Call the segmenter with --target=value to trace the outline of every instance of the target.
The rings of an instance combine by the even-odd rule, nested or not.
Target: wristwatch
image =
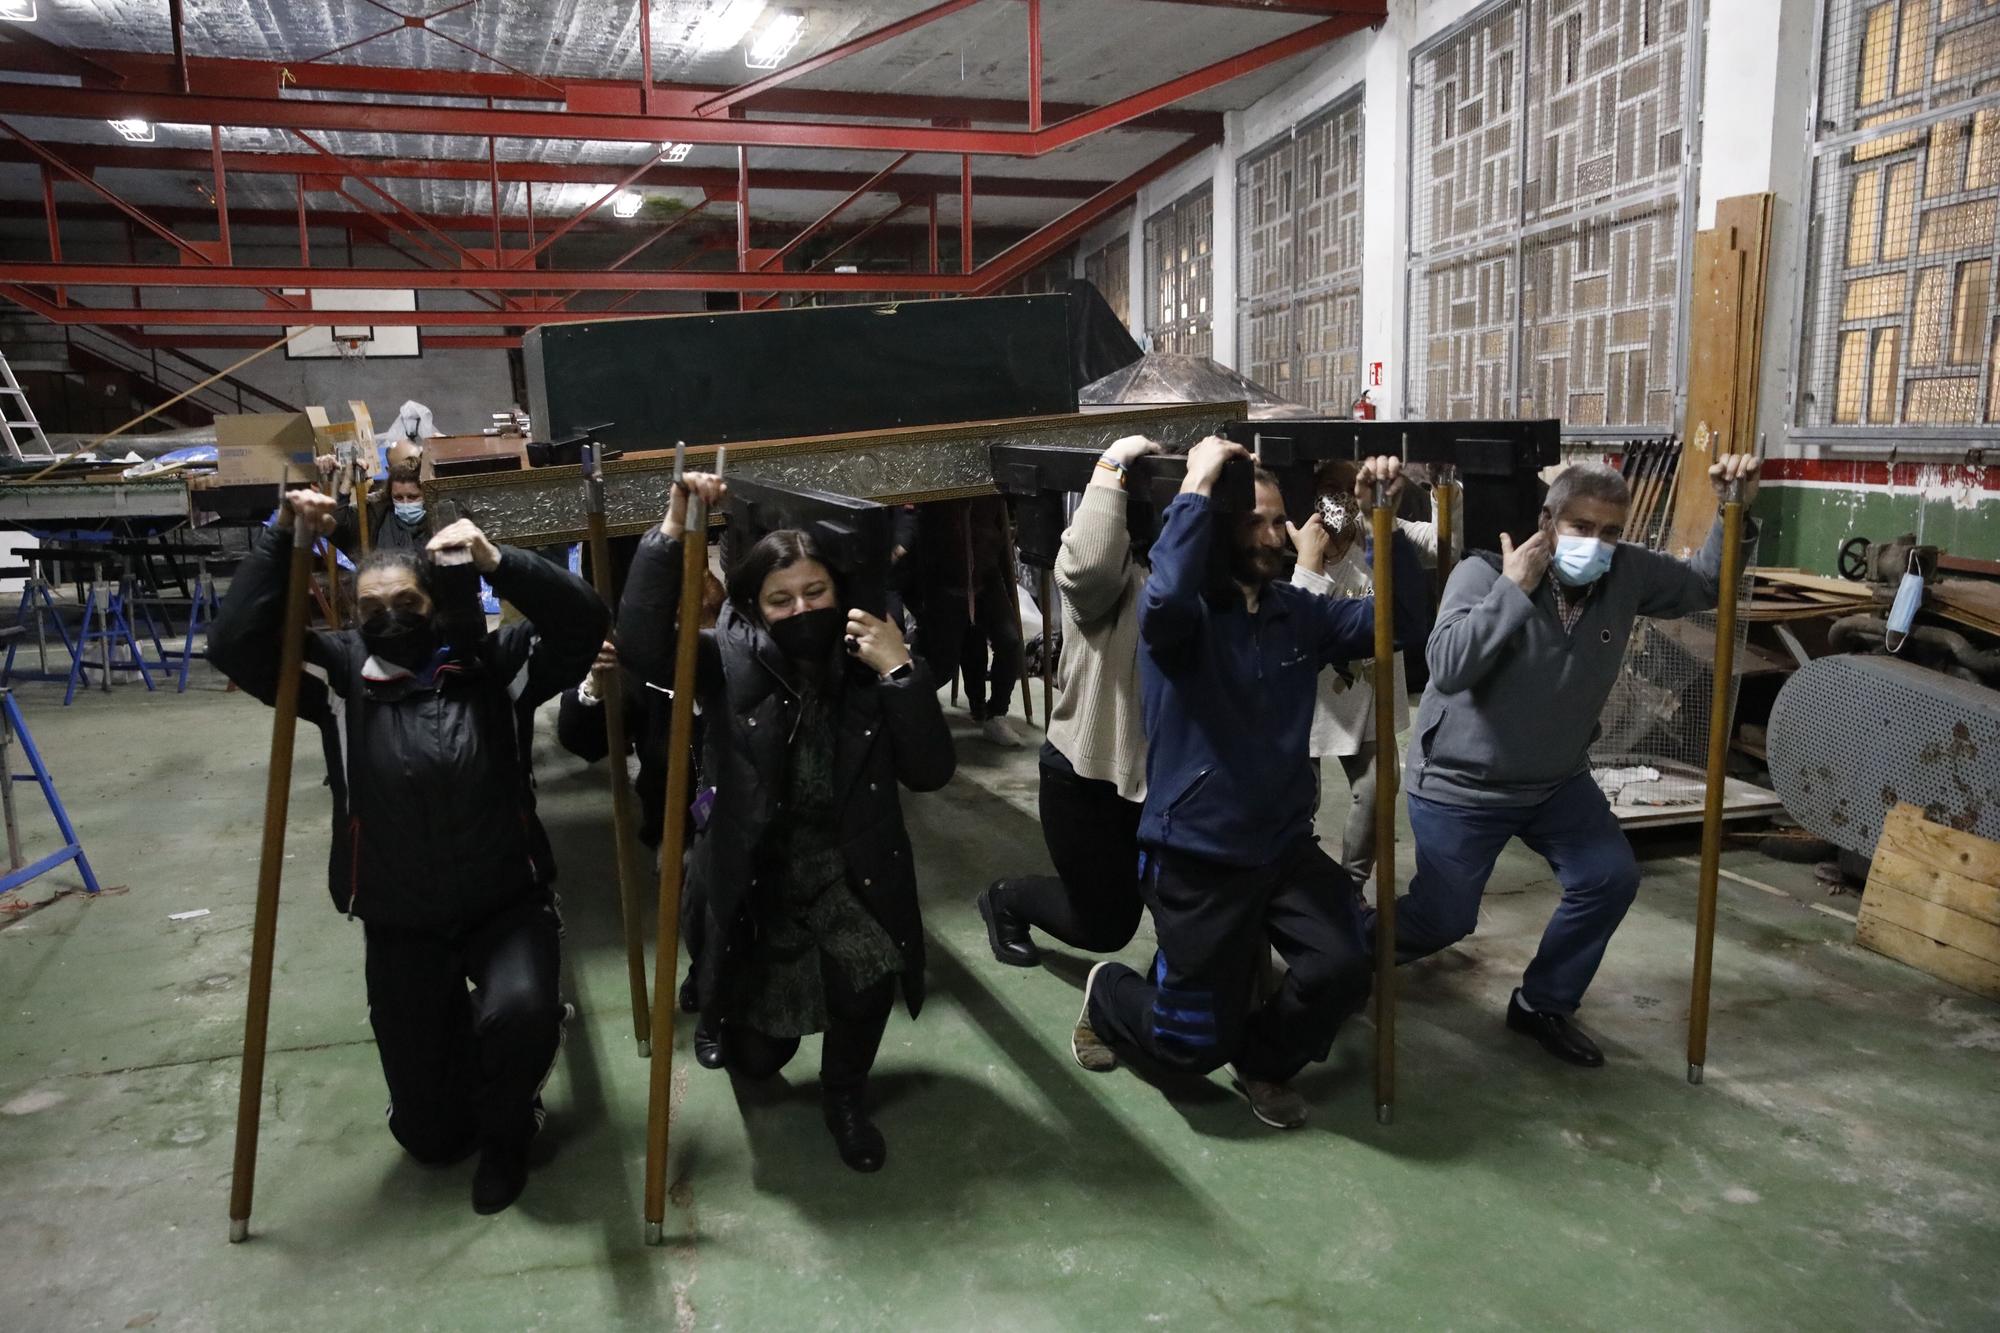
[[[881,680],[886,683],[893,683],[900,682],[909,678],[914,674],[914,659],[908,660],[881,676]]]

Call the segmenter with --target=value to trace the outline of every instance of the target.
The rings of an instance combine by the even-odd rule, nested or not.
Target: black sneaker
[[[996,960],[1007,965],[1026,968],[1038,965],[1040,961],[1039,950],[1032,941],[1028,924],[1004,906],[1001,896],[1005,881],[996,880],[977,899],[978,910],[985,922],[989,947]]]
[[[1507,1028],[1534,1037],[1549,1053],[1570,1064],[1590,1068],[1601,1067],[1604,1063],[1602,1052],[1591,1039],[1571,1023],[1567,1016],[1527,1009],[1522,1003],[1520,990],[1516,989],[1511,996],[1506,1018]]]
[[[488,1145],[482,1150],[472,1184],[472,1200],[474,1211],[481,1215],[492,1215],[504,1211],[519,1198],[528,1180],[527,1144]]]

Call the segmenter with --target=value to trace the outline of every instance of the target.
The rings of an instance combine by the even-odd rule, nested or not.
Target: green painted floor
[[[972,896],[994,874],[1045,866],[1037,830],[1020,805],[1032,782],[1032,750],[1002,754],[961,732],[962,778],[941,795],[907,800],[933,935],[931,1001],[920,1022],[893,1021],[875,1082],[890,1165],[871,1179],[842,1170],[818,1121],[812,1042],[787,1086],[748,1092],[694,1065],[681,1030],[668,1247],[642,1246],[640,1189],[647,1066],[634,1055],[608,863],[603,775],[554,752],[541,755],[544,810],[564,866],[571,990],[581,1010],[550,1091],[552,1157],[511,1212],[486,1220],[468,1209],[470,1166],[432,1172],[403,1161],[389,1137],[361,994],[359,929],[332,912],[322,888],[326,809],[314,747],[302,747],[280,944],[257,1210],[250,1244],[226,1245],[226,1196],[269,714],[211,682],[188,695],[89,697],[65,711],[49,687],[28,687],[23,700],[105,882],[124,889],[92,901],[68,895],[0,931],[0,1329],[1148,1329],[1385,1327],[1699,1329],[2000,1327],[2000,1010],[1858,948],[1803,870],[1732,851],[1726,865],[1767,887],[1725,882],[1707,1086],[1685,1083],[1683,1044],[1694,876],[1686,840],[1647,846],[1649,877],[1583,1015],[1612,1060],[1602,1072],[1567,1069],[1501,1027],[1502,1006],[1554,900],[1545,866],[1510,851],[1470,945],[1404,973],[1399,1119],[1376,1126],[1366,1071],[1372,1030],[1356,1024],[1303,1083],[1315,1106],[1310,1127],[1288,1135],[1261,1128],[1221,1080],[1159,1088],[1130,1073],[1084,1074],[1065,1051],[1086,960],[1056,954],[1045,971],[1006,970],[988,959]]]

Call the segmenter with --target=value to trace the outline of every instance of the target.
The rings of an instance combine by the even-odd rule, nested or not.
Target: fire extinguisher
[[[1370,391],[1364,390],[1351,406],[1351,417],[1356,420],[1375,420],[1377,415],[1377,409],[1370,396]]]

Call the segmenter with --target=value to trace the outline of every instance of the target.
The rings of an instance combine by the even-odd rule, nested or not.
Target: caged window
[[[1147,286],[1146,332],[1151,351],[1212,355],[1211,314],[1212,188],[1206,184],[1150,217],[1145,224],[1144,274]]]
[[[1675,426],[1681,352],[1678,318],[1691,172],[1686,153],[1694,49],[1693,0],[1500,0],[1413,55],[1408,387],[1412,414],[1437,419],[1555,416],[1572,432],[1664,433]]]
[[[1812,147],[1813,201],[1810,223],[1801,384],[1795,419],[1799,433],[1834,438],[1879,435],[1882,428],[1936,428],[1956,438],[2000,423],[2000,317],[1994,286],[2000,259],[2000,0],[1826,0],[1822,24],[1818,126]]]
[[[1362,197],[1362,94],[1358,89],[1263,150],[1246,156],[1238,166],[1239,323],[1243,370],[1248,377],[1285,398],[1319,409],[1345,409],[1360,389]]]

